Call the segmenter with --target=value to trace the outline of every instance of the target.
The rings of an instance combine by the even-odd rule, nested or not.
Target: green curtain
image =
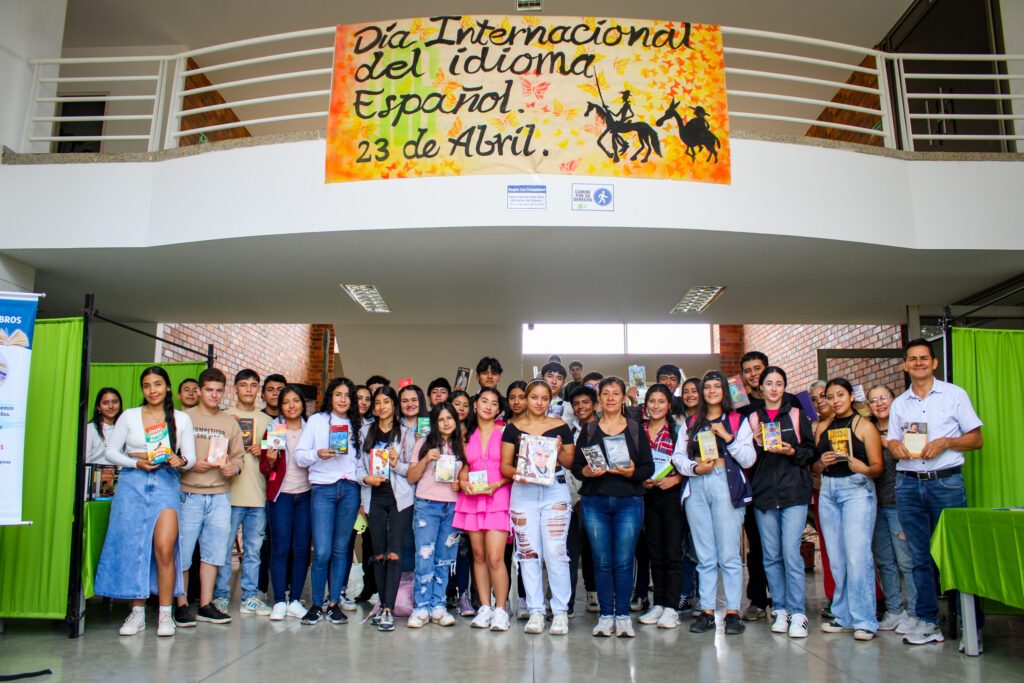
[[[27,402],[25,449],[23,519],[33,523],[29,526],[0,528],[0,617],[64,619],[67,607],[77,450],[83,323],[81,318],[36,320]]]
[[[976,411],[984,424],[982,431],[985,445],[982,449],[965,454],[964,476],[968,505],[972,507],[999,507],[1024,506],[1024,458],[1020,457],[1024,443],[1024,421],[1020,417],[1021,407],[1024,403],[1024,331],[953,328],[953,381],[967,392]]]
[[[105,387],[114,387],[121,393],[124,408],[140,406],[143,400],[140,384],[140,373],[147,367],[154,365],[154,363],[92,363],[90,367],[89,405],[91,409],[99,389]],[[178,383],[187,378],[196,378],[206,367],[206,361],[196,362],[166,362],[157,364],[166,369],[172,384],[172,391],[176,396]]]

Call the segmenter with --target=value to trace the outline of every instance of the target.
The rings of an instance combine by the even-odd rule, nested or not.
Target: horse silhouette
[[[656,122],[655,126],[660,127],[670,118],[674,119],[678,127],[680,139],[686,147],[685,153],[695,162],[695,150],[703,149],[708,152],[705,161],[710,161],[713,157],[716,164],[718,162],[717,149],[721,144],[717,137],[711,132],[705,118],[705,110],[700,106],[690,108],[694,110],[695,117],[685,122],[677,110],[679,103],[673,98],[664,113]]]
[[[647,161],[652,151],[661,156],[661,147],[657,133],[649,124],[642,122],[619,122],[606,105],[600,105],[594,102],[589,102],[584,116],[588,117],[592,111],[603,122],[605,129],[598,138],[597,144],[605,154],[616,162],[620,161],[620,154],[624,156],[629,147],[623,135],[636,132],[639,146],[629,160],[636,160],[640,154],[644,154],[642,161]],[[602,141],[610,132],[612,136],[612,150],[610,151],[605,147]]]

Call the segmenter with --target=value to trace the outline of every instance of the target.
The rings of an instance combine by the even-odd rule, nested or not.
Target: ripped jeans
[[[551,609],[553,614],[567,613],[571,591],[571,580],[567,541],[572,512],[570,494],[567,485],[556,481],[552,486],[513,483],[510,502],[511,527],[516,541],[516,563],[525,588],[527,605],[530,613],[543,613],[545,609],[543,574],[542,565],[546,566],[551,597]]]
[[[415,542],[415,580],[414,603],[416,609],[425,609],[429,611],[437,607],[445,607],[448,580],[454,571],[461,533],[452,527],[455,510],[455,503],[416,498],[414,506],[413,527]]]

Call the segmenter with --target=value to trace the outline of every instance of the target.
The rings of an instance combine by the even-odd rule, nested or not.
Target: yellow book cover
[[[717,439],[714,433],[710,431],[706,431],[698,434],[698,442],[701,458],[704,461],[714,460],[720,457],[718,450]]]

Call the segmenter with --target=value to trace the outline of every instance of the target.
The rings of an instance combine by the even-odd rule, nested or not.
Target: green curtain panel
[[[140,406],[143,400],[140,384],[140,373],[147,367],[154,365],[154,363],[93,363],[90,367],[89,405],[90,409],[95,402],[96,394],[101,387],[114,387],[121,393],[125,408]],[[205,360],[196,362],[170,362],[158,363],[168,372],[172,385],[172,391],[176,396],[178,383],[187,378],[196,378],[206,367]]]
[[[1024,444],[1024,423],[1019,414],[1024,401],[1024,331],[953,328],[953,381],[965,389],[983,423],[984,448],[967,453],[964,474],[968,505],[972,507],[1001,507],[1024,506],[1024,460],[1021,455]]]
[[[64,619],[67,606],[78,433],[78,409],[84,323],[81,318],[42,320],[36,321],[27,403],[25,450],[23,519],[34,522],[29,526],[0,528],[0,617]]]

